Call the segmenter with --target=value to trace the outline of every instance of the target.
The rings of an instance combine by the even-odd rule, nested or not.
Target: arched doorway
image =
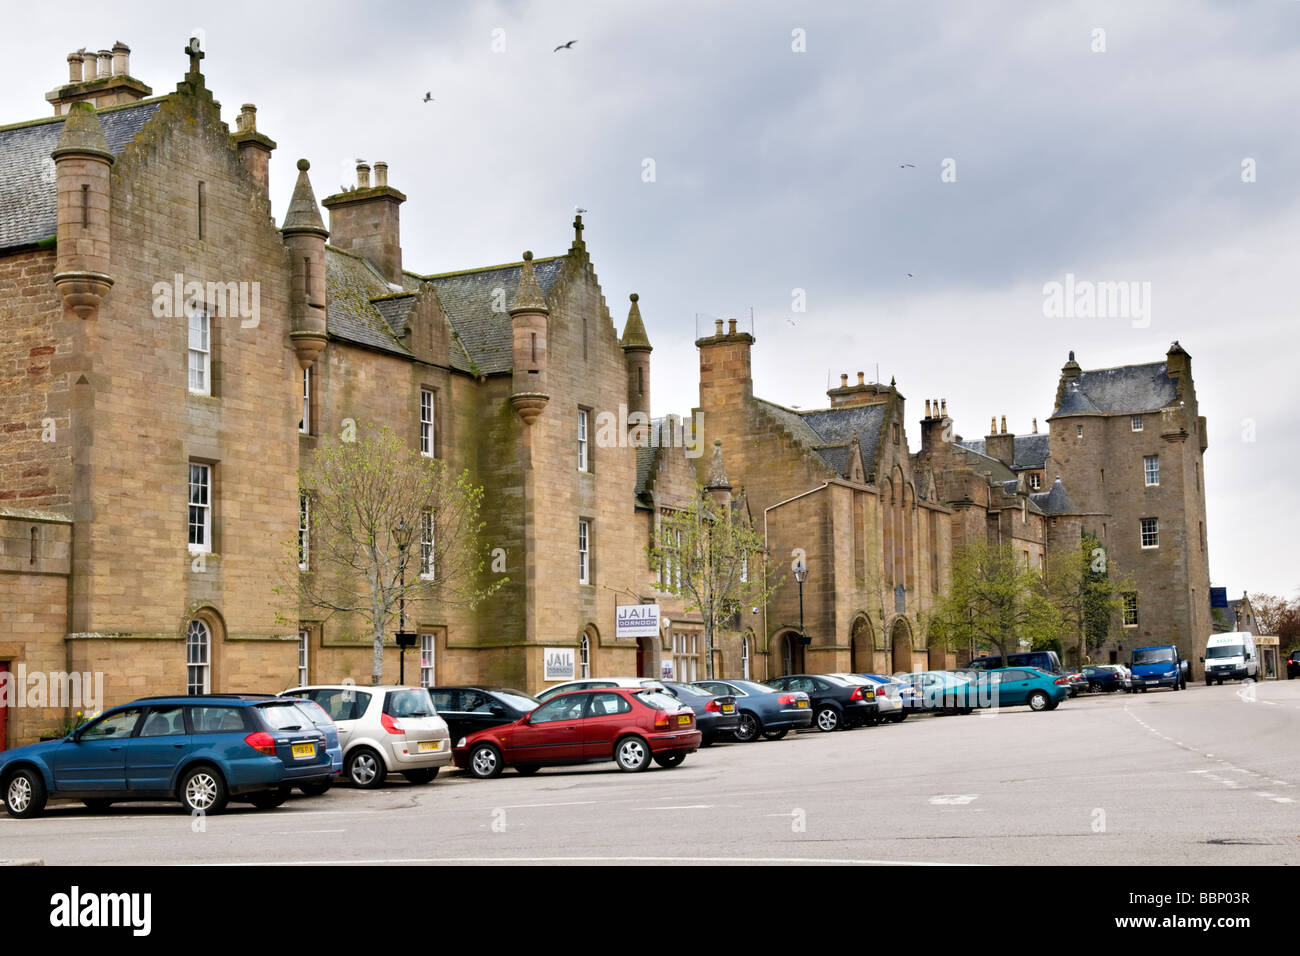
[[[787,631],[778,638],[779,664],[783,675],[804,673],[804,647],[799,640],[799,635],[797,631]]]
[[[854,622],[851,634],[850,647],[850,672],[855,674],[873,671],[875,666],[873,657],[874,643],[874,637],[870,622],[866,615],[861,615]]]
[[[656,652],[659,642],[657,638],[649,637],[638,637],[637,642],[636,670],[638,677],[647,678],[660,678],[660,668],[658,656]]]
[[[911,630],[906,618],[900,618],[895,621],[891,633],[891,659],[894,673],[914,671]]]

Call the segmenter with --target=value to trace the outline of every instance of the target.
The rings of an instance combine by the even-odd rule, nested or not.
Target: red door
[[[529,714],[528,724],[515,727],[501,735],[510,762],[531,762],[540,764],[581,760],[583,753],[580,731],[587,694],[581,693],[561,694],[544,703]]]
[[[0,662],[0,688],[4,688],[0,692],[0,751],[5,750],[7,745],[7,700],[10,694],[14,692],[14,688],[5,688],[5,685],[10,679],[8,662]]]

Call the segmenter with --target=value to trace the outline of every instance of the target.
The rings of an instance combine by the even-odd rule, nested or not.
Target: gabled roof
[[[1065,383],[1061,399],[1052,417],[1072,415],[1123,415],[1157,411],[1173,402],[1177,394],[1175,380],[1168,375],[1165,361],[1147,364],[1086,371],[1082,371],[1077,377]]]
[[[509,313],[523,264],[518,263],[422,277],[434,285],[443,309],[462,348],[452,350],[451,366],[469,372],[472,364],[483,374],[509,372],[513,365],[512,325]],[[565,258],[561,256],[533,260],[536,281],[543,295],[547,297],[564,269]]]
[[[327,311],[327,331],[335,338],[398,355],[411,356],[410,352],[398,339],[393,328],[374,300],[392,296],[393,292],[384,277],[363,257],[327,245],[326,250]],[[385,305],[391,310],[396,307]]]
[[[884,402],[870,405],[804,411],[789,409],[761,399],[755,399],[759,405],[782,424],[795,440],[817,455],[840,477],[848,478],[852,476],[851,453],[852,439],[856,437],[860,446],[863,475],[870,476],[874,464],[881,431],[889,404]]]
[[[1041,434],[1015,435],[1013,441],[1013,457],[1012,470],[1017,471],[1044,468],[1049,451],[1050,434]],[[985,439],[962,440],[959,445],[966,449],[988,457]]]
[[[65,127],[66,117],[51,118],[0,128],[0,250],[27,246],[55,236],[57,230],[55,168],[51,156]],[[162,97],[98,110],[96,114],[102,127],[109,150],[114,156],[119,155],[160,108]]]

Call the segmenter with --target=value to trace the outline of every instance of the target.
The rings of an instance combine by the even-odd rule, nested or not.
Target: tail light
[[[663,729],[670,726],[670,719],[668,714],[661,712],[656,718],[654,723],[655,729]]]
[[[245,743],[255,750],[265,755],[272,756],[276,756],[276,744],[274,739],[270,733],[259,731],[248,735],[244,739]]]
[[[713,712],[721,712],[721,706],[716,699],[709,700],[705,706],[706,711]]]
[[[1070,683],[1070,677],[1062,677],[1055,680],[1053,684],[1060,685],[1065,685]]]
[[[400,721],[386,714],[381,713],[380,718],[381,724],[388,733],[395,735],[404,736],[404,730]]]
[[[860,701],[864,700],[864,688],[861,686],[855,686],[850,696],[850,701]]]
[[[785,694],[778,697],[778,704],[784,707],[794,705],[797,700],[796,696],[793,694]]]

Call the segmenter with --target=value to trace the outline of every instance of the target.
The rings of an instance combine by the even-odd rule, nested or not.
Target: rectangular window
[[[211,552],[211,469],[209,465],[190,462],[189,467],[188,498],[188,547],[191,552]]]
[[[579,408],[577,421],[578,437],[578,470],[582,472],[589,472],[588,437],[588,410]]]
[[[1141,547],[1145,549],[1158,547],[1158,518],[1140,518]]]
[[[748,582],[748,558],[747,554],[742,554],[741,558],[740,575],[740,581],[744,583]]]
[[[298,686],[306,686],[309,682],[309,632],[301,629],[298,636]]]
[[[683,682],[692,682],[699,679],[698,670],[698,656],[697,635],[693,634],[675,634],[673,640],[674,653],[673,657],[674,679]]]
[[[1035,472],[1029,474],[1029,485],[1032,490],[1036,491],[1041,489],[1042,477],[1039,473]]]
[[[435,429],[434,418],[435,408],[434,391],[422,388],[420,394],[420,440],[421,454],[426,457],[435,457]]]
[[[197,304],[191,304],[188,310],[188,356],[189,392],[206,396],[211,394],[210,368],[211,350],[211,339],[210,317],[206,309]]]
[[[421,524],[421,577],[425,579],[434,579],[436,570],[435,547],[435,513],[431,510],[427,510],[422,513]]]
[[[1159,462],[1158,455],[1144,456],[1144,464],[1145,486],[1155,486],[1159,485]]]
[[[1123,595],[1123,623],[1125,627],[1138,627],[1138,600],[1136,592],[1128,592]]]
[[[310,518],[309,514],[310,502],[308,495],[300,495],[298,543],[298,565],[301,570],[309,570],[309,555],[310,537],[309,524]]]
[[[1143,419],[1141,415],[1136,415],[1131,417],[1131,430],[1134,432],[1139,432],[1143,430]]]
[[[300,433],[311,434],[311,416],[310,412],[311,396],[311,370],[309,366],[303,370],[302,411],[299,426]]]
[[[1083,438],[1083,425],[1076,425],[1076,438]]]
[[[420,635],[420,680],[421,686],[428,687],[435,686],[435,635],[426,633]]]
[[[579,533],[578,545],[579,549],[579,584],[590,584],[590,542],[591,531],[590,522],[586,520],[580,520],[578,529]]]

